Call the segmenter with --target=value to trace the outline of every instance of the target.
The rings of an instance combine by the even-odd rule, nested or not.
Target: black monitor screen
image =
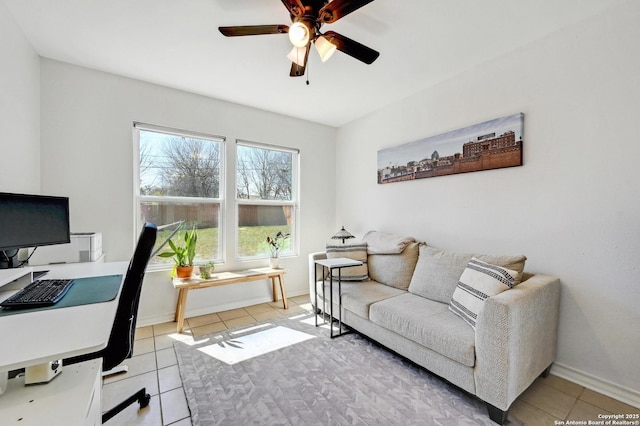
[[[4,193],[0,193],[0,251],[56,244],[70,243],[69,209],[69,199],[65,197],[60,197]]]

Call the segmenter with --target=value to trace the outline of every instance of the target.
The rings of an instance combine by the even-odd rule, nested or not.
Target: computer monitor
[[[66,243],[70,243],[69,201],[67,197],[5,193],[0,193],[0,269],[19,266],[17,253],[19,249],[24,248]]]

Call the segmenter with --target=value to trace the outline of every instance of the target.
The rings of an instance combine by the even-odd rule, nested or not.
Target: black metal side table
[[[328,269],[329,281],[329,318],[330,337],[333,338],[342,335],[342,321],[341,317],[342,305],[341,296],[342,298],[341,287],[341,269],[347,267],[360,266],[364,262],[346,258],[333,258],[331,259],[320,259],[315,261],[315,264],[322,266],[322,312],[324,318],[326,303],[325,287],[326,273]],[[338,330],[338,334],[334,334],[333,329],[334,316],[333,311],[333,287],[334,277],[333,270],[338,269],[337,281],[338,285],[338,322],[339,326]],[[317,310],[318,307],[318,293],[317,289],[318,275],[317,266],[314,272],[314,303]],[[315,326],[318,326],[317,313],[315,316]]]

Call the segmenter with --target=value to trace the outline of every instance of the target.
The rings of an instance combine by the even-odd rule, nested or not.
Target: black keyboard
[[[44,279],[34,281],[18,292],[0,303],[0,306],[7,308],[21,309],[41,307],[54,305],[65,295],[74,282],[72,279]]]

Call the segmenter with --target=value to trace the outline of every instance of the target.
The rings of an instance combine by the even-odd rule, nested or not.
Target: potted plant
[[[267,241],[271,253],[270,260],[270,267],[274,269],[279,268],[279,254],[283,247],[286,240],[289,238],[290,234],[284,234],[280,231],[278,231],[275,237],[267,236]]]
[[[199,266],[200,273],[200,277],[203,279],[207,279],[211,278],[211,276],[215,268],[215,264],[211,261],[207,263]]]
[[[173,257],[175,262],[174,273],[178,278],[189,278],[193,272],[193,262],[196,252],[197,234],[195,226],[189,231],[185,232],[184,241],[184,245],[177,246],[172,240],[167,241],[171,250],[159,254],[158,256],[166,258]]]

